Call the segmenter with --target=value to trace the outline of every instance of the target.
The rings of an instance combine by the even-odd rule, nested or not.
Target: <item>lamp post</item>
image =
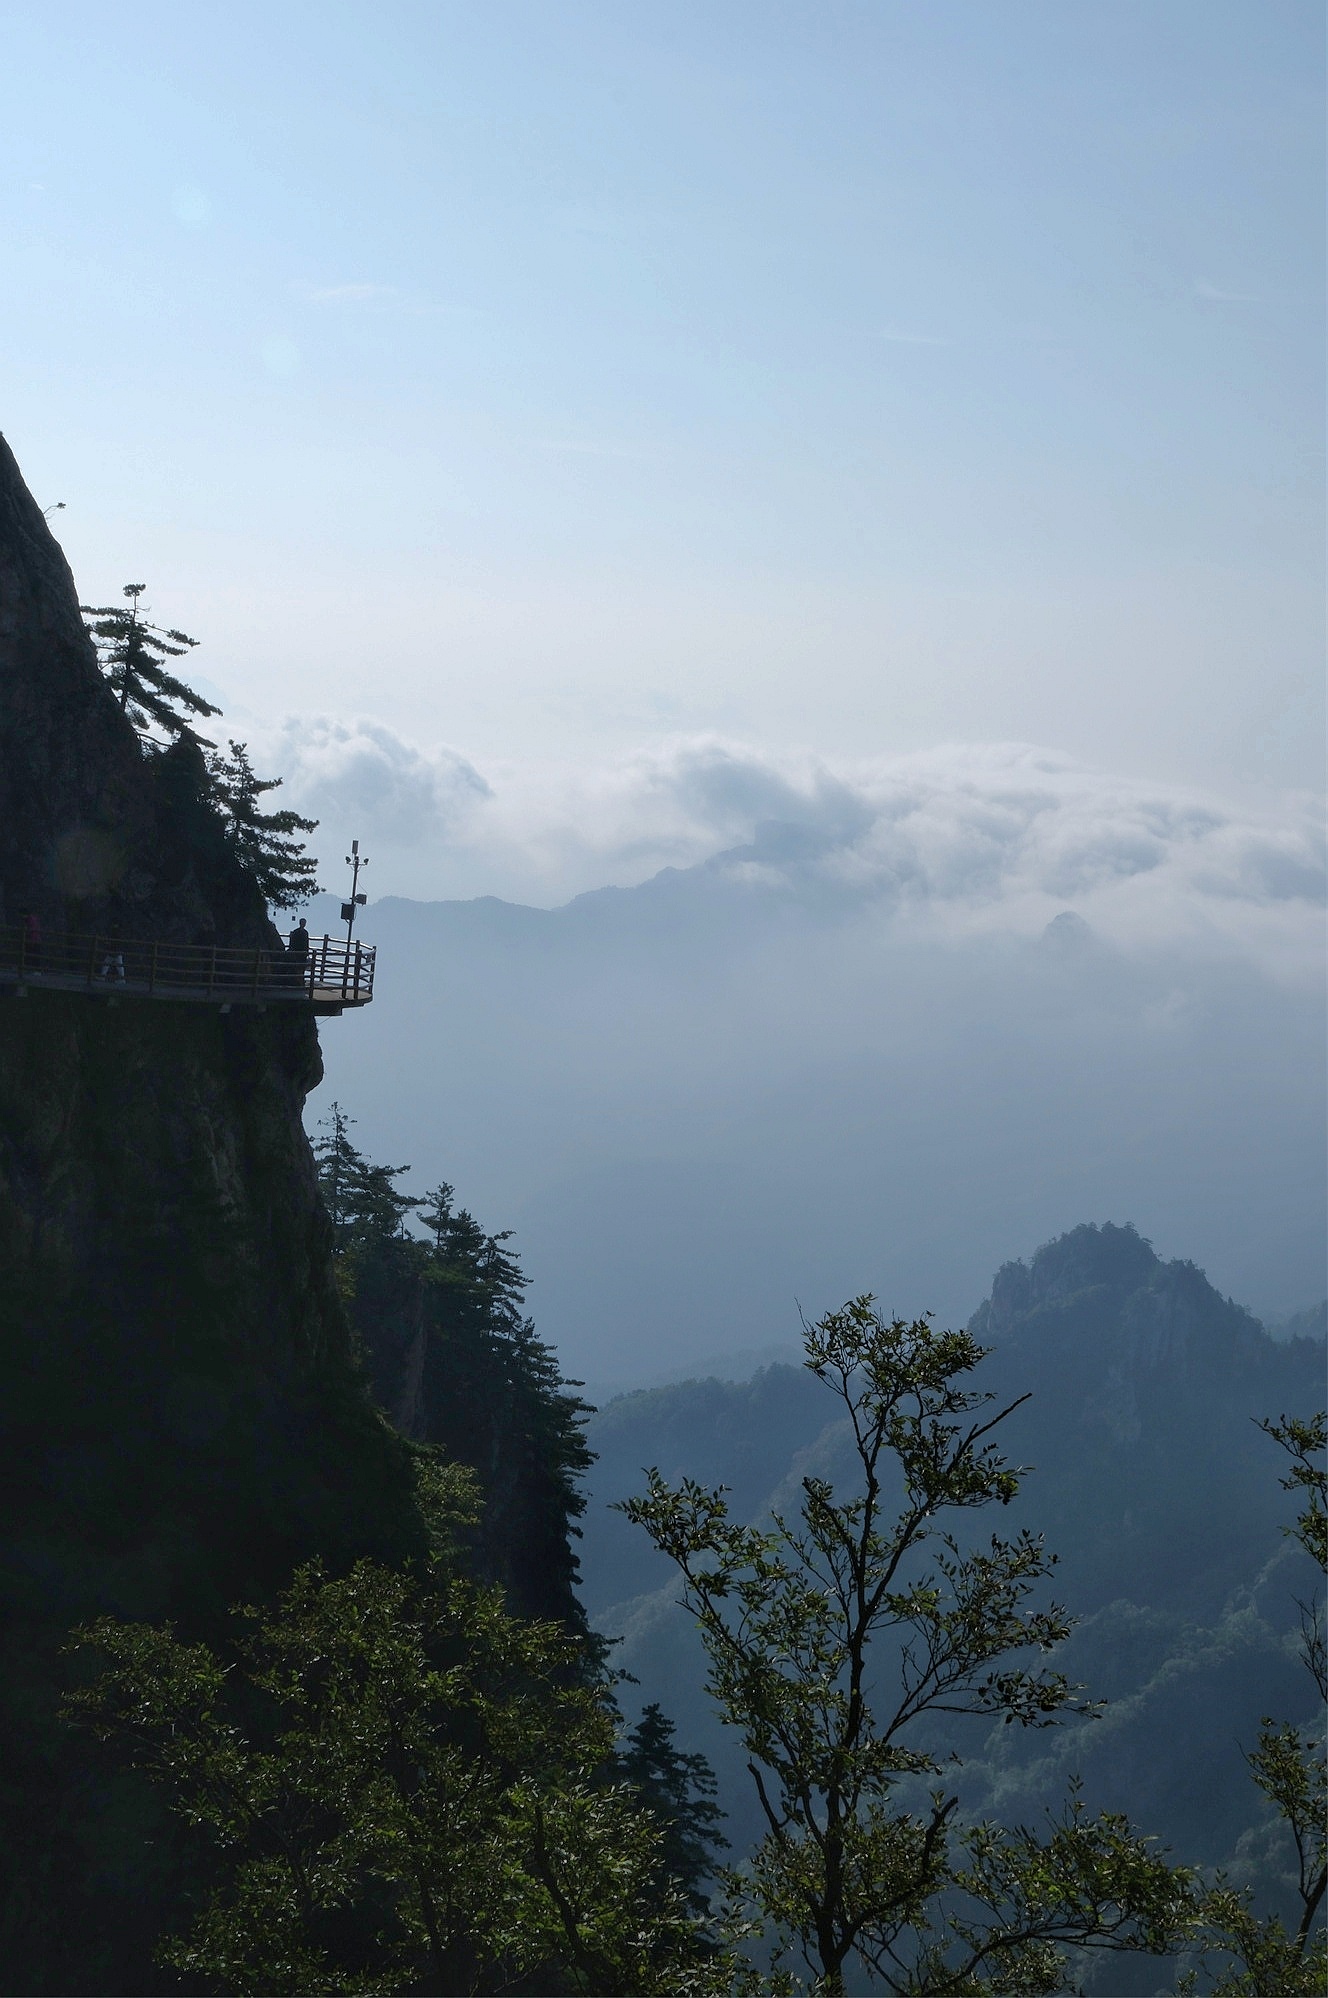
[[[351,855],[346,856],[346,863],[352,870],[352,885],[350,897],[341,905],[341,918],[347,925],[347,948],[349,952],[353,929],[356,908],[367,904],[367,895],[357,890],[360,871],[368,866],[368,858],[360,856],[358,839],[352,841]]]

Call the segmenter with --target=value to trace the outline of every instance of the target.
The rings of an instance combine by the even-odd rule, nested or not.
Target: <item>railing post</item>
[[[358,939],[355,945],[354,978],[354,998],[358,1002],[361,968],[361,957],[362,947]]]
[[[155,989],[158,960],[159,941],[153,941],[149,972],[148,988],[149,996],[153,996]]]
[[[252,987],[252,995],[256,1000],[258,995],[262,960],[262,954],[261,949],[255,949],[254,958],[254,967]]]

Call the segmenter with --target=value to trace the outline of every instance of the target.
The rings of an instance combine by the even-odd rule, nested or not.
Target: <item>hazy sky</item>
[[[1270,794],[1321,775],[1322,16],[1317,0],[1110,0],[1110,4],[583,0],[149,5],[1,6],[1,423],[43,504],[66,500],[58,527],[86,595],[147,579],[158,614],[205,639],[194,663],[252,739],[294,716],[323,743],[362,716],[414,751],[449,745],[497,794],[697,736],[828,759],[893,754],[948,740],[1029,740],[1137,777]]]

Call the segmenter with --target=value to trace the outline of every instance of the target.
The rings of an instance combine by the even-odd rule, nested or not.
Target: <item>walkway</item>
[[[235,1005],[304,1004],[323,1016],[372,1002],[376,948],[330,936],[311,937],[304,961],[280,951],[128,940],[104,935],[53,935],[33,946],[20,925],[0,926],[0,987],[11,986],[20,998],[35,990],[77,991],[104,998],[137,997],[214,1005],[227,1012]]]

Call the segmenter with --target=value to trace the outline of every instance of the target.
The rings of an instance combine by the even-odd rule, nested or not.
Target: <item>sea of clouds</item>
[[[899,919],[958,932],[998,929],[1033,934],[1068,907],[1117,945],[1163,943],[1251,956],[1276,977],[1314,977],[1321,962],[1326,873],[1322,801],[1298,793],[1258,807],[1085,767],[1055,751],[1023,743],[949,744],[913,754],[838,761],[705,736],[668,739],[592,764],[511,763],[483,770],[450,746],[421,749],[378,721],[320,716],[288,719],[261,750],[267,763],[286,777],[283,798],[320,820],[320,852],[357,835],[374,854],[374,891],[431,900],[492,894],[549,908],[599,886],[633,886],[665,869],[707,866],[755,893],[888,907]],[[336,886],[336,855],[324,872]]]

